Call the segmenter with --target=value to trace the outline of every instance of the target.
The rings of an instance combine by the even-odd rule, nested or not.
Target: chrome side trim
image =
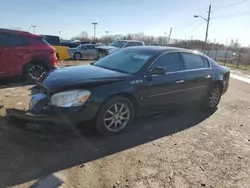
[[[197,89],[204,88],[207,86],[205,85],[201,86],[199,86],[191,88],[184,89],[182,90],[178,90],[170,92],[162,93],[151,95],[148,96],[148,98],[159,96],[165,95],[169,94],[174,93],[185,91]]]
[[[165,75],[177,73],[187,72],[191,72],[201,70],[211,70],[211,68],[200,68],[198,69],[184,70],[172,72],[167,72]],[[152,75],[145,76],[147,75],[143,76],[145,77],[154,76],[161,76],[159,75],[154,74]]]

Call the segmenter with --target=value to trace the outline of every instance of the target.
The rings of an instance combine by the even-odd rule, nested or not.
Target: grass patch
[[[219,64],[224,66],[224,64],[226,66],[230,68],[233,68],[238,69],[250,71],[250,66],[243,65],[239,65],[239,67],[237,68],[237,65],[236,64],[225,62],[227,63],[223,64],[225,63],[220,61],[216,63],[218,63]]]

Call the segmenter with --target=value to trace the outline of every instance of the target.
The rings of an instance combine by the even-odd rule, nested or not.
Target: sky
[[[0,0],[0,28],[20,28],[27,31],[31,25],[36,25],[36,34],[42,34],[59,35],[59,30],[62,38],[67,39],[79,35],[82,31],[86,31],[90,36],[93,36],[93,27],[92,22],[97,22],[96,33],[98,37],[105,35],[105,31],[109,31],[112,34],[123,34],[143,32],[145,35],[164,36],[164,33],[168,33],[172,26],[172,38],[183,39],[196,39],[205,40],[206,22],[200,18],[194,18],[193,15],[199,15],[206,18],[209,5],[212,4],[212,9],[208,40],[223,43],[230,42],[231,38],[237,39],[243,46],[250,46],[250,0],[169,0]],[[30,32],[34,32],[31,27]]]

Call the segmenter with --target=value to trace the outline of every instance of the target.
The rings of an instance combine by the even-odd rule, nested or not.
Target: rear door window
[[[89,50],[94,49],[94,45],[88,45],[87,47]]]
[[[207,68],[208,66],[207,62],[205,62],[203,58],[199,55],[190,53],[181,53],[182,56],[184,61],[184,66],[186,70],[199,69],[203,68]]]
[[[152,68],[158,67],[162,67],[166,68],[166,71],[169,72],[173,72],[180,71],[182,69],[181,62],[179,56],[179,54],[175,52],[171,53],[170,53],[160,56],[152,66]]]

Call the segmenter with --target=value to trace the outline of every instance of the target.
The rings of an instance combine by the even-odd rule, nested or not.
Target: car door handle
[[[174,83],[184,83],[184,80],[178,80]]]
[[[206,75],[205,78],[211,78],[211,75]]]

